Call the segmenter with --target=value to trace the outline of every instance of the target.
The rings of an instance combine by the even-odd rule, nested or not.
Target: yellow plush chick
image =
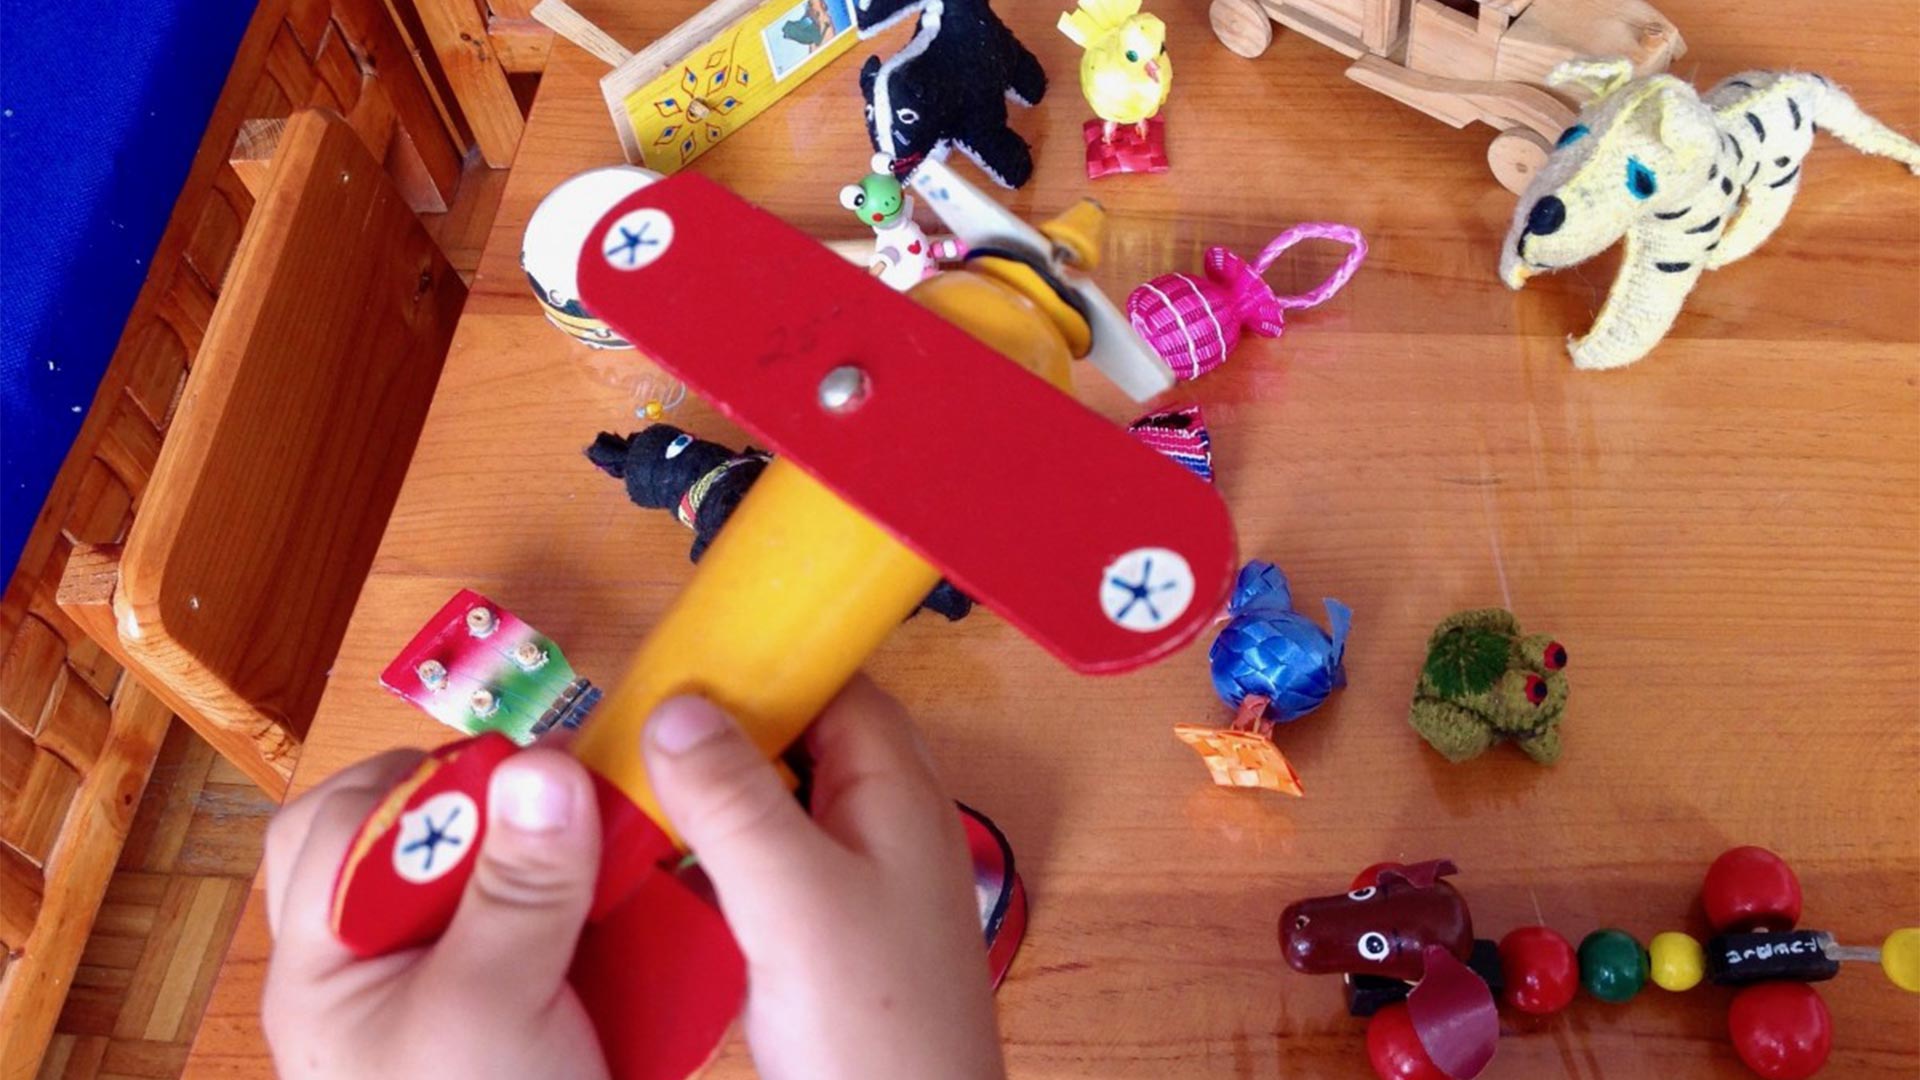
[[[1061,14],[1057,27],[1084,50],[1080,71],[1082,90],[1097,116],[1105,121],[1105,136],[1110,140],[1117,125],[1135,125],[1144,137],[1146,121],[1155,116],[1168,97],[1172,71],[1166,48],[1166,26],[1157,16],[1141,13],[1141,0],[1078,0],[1078,10]]]

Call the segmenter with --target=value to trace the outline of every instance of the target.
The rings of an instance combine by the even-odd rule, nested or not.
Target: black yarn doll
[[[919,15],[913,38],[891,58],[869,57],[859,72],[868,128],[874,149],[895,159],[895,174],[903,178],[927,157],[944,157],[951,148],[962,151],[1003,187],[1018,188],[1029,180],[1034,166],[1029,145],[1008,125],[1008,99],[1029,107],[1038,104],[1046,92],[1047,78],[1036,57],[1024,47],[983,0],[856,0],[855,18],[860,36],[865,39],[910,15]]]
[[[599,469],[624,482],[629,500],[644,508],[670,510],[695,534],[689,557],[697,563],[772,458],[770,454],[750,448],[739,454],[719,444],[698,439],[673,426],[659,422],[627,437],[602,432],[585,454]],[[920,606],[955,622],[969,614],[974,601],[944,579],[922,601]]]

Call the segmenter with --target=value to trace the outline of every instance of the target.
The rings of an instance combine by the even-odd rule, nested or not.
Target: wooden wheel
[[[1515,127],[1502,132],[1491,141],[1487,155],[1490,168],[1499,183],[1508,190],[1517,195],[1522,193],[1546,161],[1551,149],[1550,141],[1533,130]]]
[[[1257,58],[1266,50],[1272,40],[1272,21],[1258,0],[1212,0],[1209,11],[1209,19],[1215,35],[1230,52],[1248,59]]]

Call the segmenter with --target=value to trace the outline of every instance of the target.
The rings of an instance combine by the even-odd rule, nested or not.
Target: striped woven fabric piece
[[[1164,455],[1210,483],[1213,479],[1210,438],[1199,406],[1195,404],[1176,407],[1147,414],[1129,424],[1129,433],[1148,447]]]

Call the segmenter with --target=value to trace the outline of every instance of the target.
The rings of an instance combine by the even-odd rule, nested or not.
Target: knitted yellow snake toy
[[[1624,259],[1606,302],[1586,336],[1568,339],[1573,362],[1584,370],[1630,365],[1650,352],[1666,334],[1702,273],[1731,263],[1755,251],[1779,226],[1800,187],[1801,168],[1817,126],[1864,153],[1894,158],[1920,175],[1920,146],[1864,113],[1845,92],[1818,74],[1751,71],[1726,79],[1702,96],[1680,79],[1664,74],[1635,79],[1625,59],[1563,63],[1549,78],[1554,85],[1582,87],[1594,96],[1521,198],[1501,258],[1501,276],[1510,288],[1520,289],[1534,273],[1556,271],[1588,260],[1625,236]]]

